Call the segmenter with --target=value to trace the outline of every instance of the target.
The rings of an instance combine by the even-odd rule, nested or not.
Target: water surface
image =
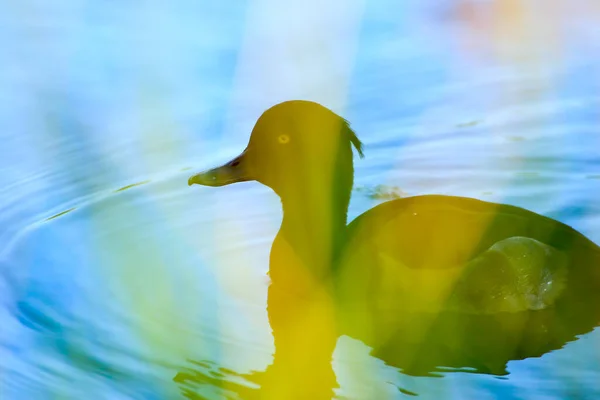
[[[243,375],[265,369],[272,361],[273,344],[265,307],[269,250],[281,219],[280,200],[266,188],[252,182],[221,188],[187,188],[187,176],[194,170],[216,165],[243,150],[256,117],[278,101],[297,98],[319,101],[347,118],[365,145],[365,158],[357,161],[350,219],[394,195],[452,194],[517,205],[563,221],[600,243],[600,134],[600,68],[597,8],[592,2],[553,2],[551,7],[534,1],[528,10],[510,2],[447,1],[371,2],[293,2],[285,7],[274,1],[236,2],[225,5],[180,0],[163,4],[29,3],[7,5],[0,18],[0,226],[0,394],[7,399],[94,398],[214,398],[257,388]],[[505,376],[450,371],[427,377],[410,376],[374,357],[363,343],[342,336],[333,358],[342,398],[402,398],[416,393],[422,398],[597,398],[600,394],[600,334],[595,330],[542,356],[509,362]]]

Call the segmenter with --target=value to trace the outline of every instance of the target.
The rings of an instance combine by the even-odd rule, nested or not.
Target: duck
[[[221,166],[194,174],[188,180],[188,185],[216,187],[254,180],[272,189],[281,199],[283,219],[270,251],[268,307],[269,319],[275,338],[275,353],[294,354],[296,365],[304,363],[308,372],[315,363],[297,349],[322,348],[312,353],[330,357],[340,331],[356,337],[373,339],[383,331],[388,332],[377,341],[381,346],[404,325],[420,326],[411,330],[423,337],[441,313],[482,318],[498,315],[516,315],[547,310],[566,302],[571,305],[586,303],[585,294],[598,293],[600,288],[600,248],[586,236],[566,224],[517,206],[493,203],[471,198],[435,194],[404,197],[384,202],[365,212],[348,224],[347,217],[354,179],[354,152],[364,157],[363,145],[347,120],[319,103],[303,100],[292,100],[277,104],[263,112],[255,124],[246,147],[240,155]],[[318,374],[331,382],[331,370],[324,368]]]

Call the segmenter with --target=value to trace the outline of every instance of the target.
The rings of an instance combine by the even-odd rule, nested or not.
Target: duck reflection
[[[557,221],[517,207],[458,197],[431,195],[392,200],[371,209],[347,225],[347,212],[353,181],[353,146],[362,157],[362,144],[345,120],[318,104],[305,101],[289,101],[270,108],[257,121],[246,149],[240,156],[221,167],[191,176],[189,184],[220,186],[253,179],[272,188],[282,198],[283,222],[271,249],[268,312],[276,349],[273,363],[264,372],[242,376],[261,386],[254,391],[242,385],[235,389],[242,397],[280,398],[331,398],[338,384],[330,362],[339,335],[349,335],[371,347],[374,356],[410,375],[425,375],[450,368],[499,375],[506,374],[507,361],[539,356],[560,347],[596,326],[599,320],[600,276],[600,248],[577,231]],[[206,374],[185,372],[176,376],[180,383]]]

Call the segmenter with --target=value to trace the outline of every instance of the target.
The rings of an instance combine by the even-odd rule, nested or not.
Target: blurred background
[[[317,101],[346,117],[365,145],[365,158],[357,161],[350,220],[388,197],[434,193],[458,195],[517,205],[561,220],[600,243],[600,3],[594,0],[340,0],[320,1],[234,0],[226,3],[192,0],[114,2],[2,0],[0,22],[0,399],[108,399],[223,398],[231,394],[223,381],[245,382],[237,375],[266,368],[272,360],[273,344],[265,307],[269,248],[281,222],[280,200],[269,190],[253,182],[218,189],[186,186],[189,174],[230,159],[245,147],[254,122],[267,107],[291,98]],[[375,358],[362,343],[342,336],[333,358],[341,398],[402,398],[415,393],[422,398],[591,399],[600,397],[600,333],[596,330],[543,357],[510,362],[505,378],[460,372],[424,377],[409,376]],[[181,383],[173,378],[188,368],[196,378]]]

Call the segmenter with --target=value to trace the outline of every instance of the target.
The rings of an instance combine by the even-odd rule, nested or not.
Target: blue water
[[[265,309],[269,250],[281,218],[280,202],[271,191],[252,182],[219,189],[186,187],[190,172],[225,161],[244,148],[253,124],[263,110],[283,100],[300,98],[318,101],[346,117],[365,145],[366,159],[356,161],[356,187],[350,208],[351,219],[382,201],[388,191],[411,195],[433,193],[460,195],[517,205],[564,221],[600,244],[600,56],[599,10],[592,1],[533,3],[522,9],[510,1],[382,1],[282,2],[271,0],[222,3],[192,1],[103,3],[105,2],[4,2],[0,16],[0,375],[0,399],[151,399],[226,396],[223,379],[254,387],[239,374],[263,370],[272,362],[273,343]],[[542,357],[510,362],[506,377],[452,371],[440,377],[411,377],[375,358],[364,344],[343,336],[333,357],[340,387],[335,393],[344,398],[405,398],[403,390],[419,394],[420,398],[592,399],[600,397],[600,333],[595,330]],[[182,382],[173,379],[183,371],[195,371],[196,378]]]

